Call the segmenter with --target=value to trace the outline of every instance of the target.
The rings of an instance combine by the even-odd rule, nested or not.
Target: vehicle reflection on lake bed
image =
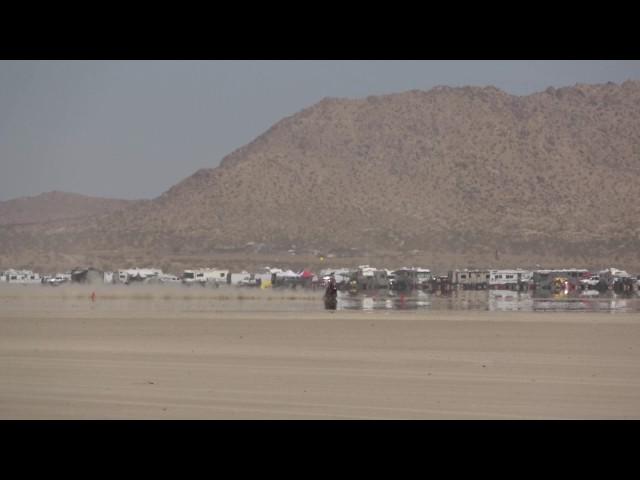
[[[553,311],[609,312],[613,313],[640,312],[640,298],[636,295],[623,296],[612,293],[600,294],[591,291],[568,294],[546,294],[538,292],[520,292],[504,290],[466,291],[467,290],[454,291],[448,294],[435,294],[419,291],[402,293],[380,290],[364,293],[355,293],[339,292],[336,310],[360,310],[364,311],[383,310],[425,310],[514,311],[536,312]]]

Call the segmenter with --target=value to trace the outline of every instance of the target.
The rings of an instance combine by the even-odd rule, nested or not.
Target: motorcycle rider
[[[325,297],[329,298],[336,297],[337,295],[337,287],[334,275],[332,274],[329,279],[325,293]]]

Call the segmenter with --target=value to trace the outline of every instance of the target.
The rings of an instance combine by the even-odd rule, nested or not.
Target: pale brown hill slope
[[[206,254],[255,242],[267,251],[285,250],[295,245],[297,250],[345,251],[350,249],[377,254],[415,250],[463,257],[471,252],[483,263],[496,262],[495,250],[526,263],[544,257],[588,263],[612,258],[640,263],[640,82],[629,81],[621,85],[579,85],[518,97],[491,87],[439,88],[353,100],[328,98],[275,124],[269,131],[225,158],[218,168],[200,170],[152,201],[139,203],[83,227],[66,228],[31,241],[51,249],[114,251],[124,246],[157,255]],[[29,234],[26,230],[20,234],[13,232],[14,241]]]
[[[105,198],[101,198],[66,192],[53,191],[35,196],[19,198],[0,202],[0,225],[26,224],[41,223],[94,216],[112,212],[130,205],[134,201]]]

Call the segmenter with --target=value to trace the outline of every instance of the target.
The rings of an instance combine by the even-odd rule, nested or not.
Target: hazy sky
[[[524,95],[545,89],[584,83],[622,82],[628,79],[640,79],[640,61],[201,61],[0,61],[0,201],[55,190],[118,198],[153,198],[201,167],[215,167],[224,156],[255,138],[280,119],[309,106],[327,96],[352,98],[417,89],[427,90],[437,85],[493,85],[513,94]]]

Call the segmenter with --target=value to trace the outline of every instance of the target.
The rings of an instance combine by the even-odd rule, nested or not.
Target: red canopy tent
[[[313,278],[314,274],[314,273],[308,270],[303,270],[302,274],[301,272],[301,276],[303,279],[312,278]]]

